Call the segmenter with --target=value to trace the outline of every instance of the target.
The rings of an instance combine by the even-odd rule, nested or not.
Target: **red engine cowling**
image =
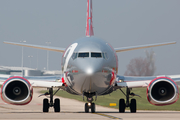
[[[33,90],[31,85],[28,80],[22,77],[16,76],[14,77],[12,77],[6,80],[3,84],[1,88],[1,96],[2,100],[6,102],[7,103],[17,105],[24,105],[29,103],[32,99],[33,94]]]
[[[178,100],[179,96],[179,92],[177,84],[171,79],[167,77],[159,77],[155,79],[150,82],[148,87],[147,88],[147,98],[150,103],[154,105],[160,106],[173,104],[174,103]]]

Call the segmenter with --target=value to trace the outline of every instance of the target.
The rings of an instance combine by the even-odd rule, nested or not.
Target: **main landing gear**
[[[43,95],[50,95],[50,103],[49,100],[47,98],[43,99],[43,112],[49,112],[49,107],[54,107],[54,112],[60,112],[60,99],[58,98],[55,99],[53,104],[53,96],[58,92],[60,88],[53,94],[53,87],[49,88],[48,87],[49,92],[46,92],[46,93],[39,96],[39,97]]]
[[[119,111],[120,113],[124,113],[126,108],[126,107],[130,107],[131,114],[132,113],[136,113],[136,108],[137,110],[136,105],[136,99],[131,99],[131,102],[129,102],[129,100],[130,96],[129,98],[130,94],[132,96],[139,96],[134,94],[135,93],[130,93],[131,89],[130,88],[126,88],[126,94],[120,89],[122,92],[126,97],[126,104],[124,99],[120,99],[119,102]]]

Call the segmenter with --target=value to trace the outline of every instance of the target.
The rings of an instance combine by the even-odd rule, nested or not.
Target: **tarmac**
[[[137,113],[130,113],[130,111],[126,111],[125,113],[119,113],[117,109],[109,108],[96,105],[96,113],[84,113],[84,103],[79,101],[66,98],[63,98],[59,97],[60,98],[61,102],[61,112],[59,113],[54,113],[54,109],[52,108],[51,107],[49,113],[43,113],[42,110],[42,102],[44,97],[37,97],[41,94],[37,91],[40,91],[40,89],[36,88],[34,90],[33,96],[33,100],[27,105],[20,106],[12,105],[5,103],[0,99],[0,119],[4,119],[8,120],[15,119],[31,120],[29,119],[40,120],[60,120],[58,119],[73,120],[75,119],[80,120],[98,120],[96,119],[103,120],[113,119],[128,120],[161,120],[159,119],[166,120],[180,120],[180,111],[146,111],[138,110]],[[55,98],[59,98],[57,97],[55,97]]]

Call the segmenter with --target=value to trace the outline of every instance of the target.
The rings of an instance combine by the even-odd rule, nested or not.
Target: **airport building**
[[[20,67],[5,66],[0,66],[0,74],[13,75],[22,75],[22,70],[25,77],[26,76],[46,76],[61,75],[62,73],[62,71],[55,70],[55,71],[40,70],[32,69],[33,68],[23,67],[24,68]]]

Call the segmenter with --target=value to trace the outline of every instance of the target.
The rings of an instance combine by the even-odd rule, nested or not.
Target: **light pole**
[[[22,61],[21,65],[22,69],[22,77],[24,77],[24,73],[23,66],[23,45],[22,48]],[[21,43],[25,43],[27,41],[20,41]]]
[[[38,69],[38,49],[37,51],[37,71]]]
[[[29,59],[30,57],[30,69],[31,67],[31,58],[33,58],[32,54],[31,56],[28,56]]]
[[[49,51],[47,49],[47,69],[45,70],[48,70],[48,66],[49,58]],[[48,45],[52,43],[48,41],[47,43],[46,41],[47,46],[50,46]]]

